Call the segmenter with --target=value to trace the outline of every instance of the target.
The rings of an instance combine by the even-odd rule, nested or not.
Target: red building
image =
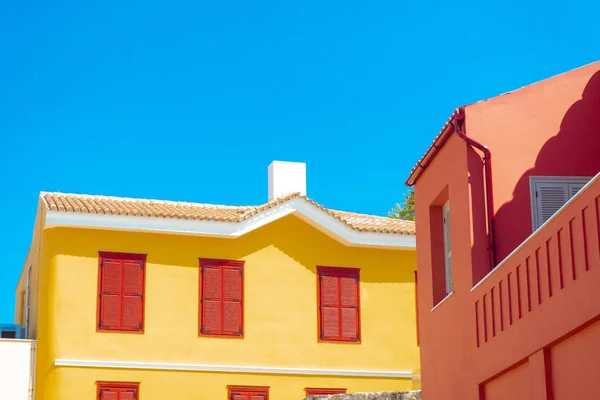
[[[525,399],[566,400],[599,398],[600,361],[600,61],[500,96],[456,109],[406,182],[415,189],[417,235],[419,331],[420,335],[423,397],[427,400],[457,399],[468,400]]]

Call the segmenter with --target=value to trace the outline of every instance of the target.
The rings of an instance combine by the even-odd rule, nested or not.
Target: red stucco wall
[[[597,392],[589,392],[600,375],[600,308],[600,180],[596,181],[522,247],[510,254],[532,234],[529,176],[595,176],[600,170],[600,62],[490,100],[467,106],[465,110],[465,133],[487,145],[492,153],[498,261],[505,261],[490,274],[487,259],[488,251],[482,166],[478,153],[453,134],[415,185],[419,287],[419,319],[423,397],[429,400],[445,399],[484,400],[507,398],[516,393],[523,399],[542,399],[595,398]],[[454,293],[440,301],[434,294],[433,274],[440,249],[439,240],[431,233],[433,212],[446,198],[450,200]],[[580,386],[576,396],[566,397],[573,382]],[[568,274],[575,268],[578,278]]]

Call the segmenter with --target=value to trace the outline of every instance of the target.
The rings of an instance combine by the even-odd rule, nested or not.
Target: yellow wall
[[[292,215],[237,239],[222,239],[158,234],[55,228],[44,231],[40,283],[40,305],[37,381],[37,399],[79,399],[82,393],[93,393],[95,380],[142,381],[141,400],[171,398],[224,399],[223,388],[228,384],[251,384],[272,386],[273,399],[288,398],[282,394],[293,390],[300,399],[306,386],[345,387],[354,390],[410,388],[411,379],[336,378],[293,376],[217,374],[213,373],[84,369],[52,366],[55,358],[66,359],[260,366],[270,367],[413,371],[418,368],[418,350],[416,346],[414,288],[415,252],[345,247]],[[147,253],[145,319],[145,334],[96,333],[98,251]],[[198,337],[198,257],[245,260],[244,283],[244,339]],[[317,343],[317,280],[315,274],[317,264],[360,268],[361,324],[362,344]],[[167,387],[174,387],[178,395],[162,392]]]

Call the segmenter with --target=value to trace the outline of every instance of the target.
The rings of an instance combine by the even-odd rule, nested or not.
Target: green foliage
[[[414,190],[409,187],[408,192],[404,194],[404,201],[399,204],[397,203],[388,214],[388,217],[393,218],[414,221],[415,215],[415,209]]]

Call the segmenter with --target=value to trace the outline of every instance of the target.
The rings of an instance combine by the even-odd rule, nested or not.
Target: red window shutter
[[[221,306],[222,300],[222,268],[219,266],[202,266],[202,302],[201,306],[202,310],[201,333],[206,334],[221,334],[222,324],[222,310]]]
[[[101,264],[100,304],[99,321],[99,329],[120,329],[121,304],[121,286],[122,264],[120,260],[103,260]]]
[[[143,298],[144,262],[124,261],[122,269],[123,271],[123,296],[122,329],[126,330],[141,331],[143,327]]]
[[[321,340],[343,341],[356,342],[360,341],[360,325],[359,286],[359,270],[352,268],[322,267],[318,267],[319,281],[319,307],[320,319],[319,323]]]
[[[99,400],[119,400],[118,397],[118,389],[108,388],[101,388],[99,391]]]
[[[340,287],[341,327],[341,338],[345,339],[356,340],[358,339],[358,276],[340,276]]]
[[[257,394],[259,395],[252,395],[250,398],[250,400],[265,400],[267,399],[266,395],[262,394]]]
[[[222,330],[223,334],[238,335],[242,335],[242,312],[243,308],[242,301],[242,267],[223,266],[223,326]]]
[[[119,400],[133,400],[137,398],[137,390],[135,389],[120,389],[119,392]]]
[[[231,400],[248,400],[248,395],[243,393],[233,393],[231,396]]]
[[[320,278],[321,292],[321,339],[338,339],[340,335],[339,332],[339,278],[335,276],[322,274]]]

